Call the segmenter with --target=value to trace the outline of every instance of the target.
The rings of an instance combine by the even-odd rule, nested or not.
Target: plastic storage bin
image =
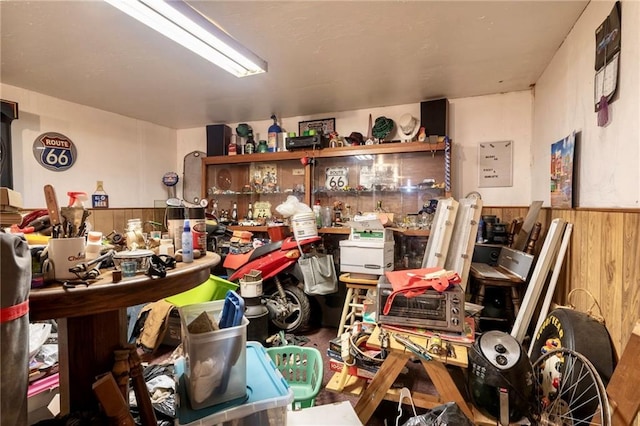
[[[194,334],[188,332],[187,325],[205,310],[219,323],[224,304],[223,300],[209,302],[180,307],[181,331],[185,357],[185,379],[187,386],[187,392],[192,408],[198,409],[226,402],[246,396],[246,331],[249,321],[243,316],[241,325],[204,333]]]
[[[277,368],[293,390],[294,394],[294,401],[291,407],[295,410],[302,408],[312,407],[320,390],[323,374],[323,364],[321,353],[317,349],[310,347],[288,346],[276,347],[268,348],[267,352]]]
[[[187,426],[221,425],[226,426],[249,426],[262,425],[287,426],[287,406],[294,400],[294,393],[272,362],[262,345],[257,342],[248,342],[246,346],[247,378],[246,399],[239,401],[234,401],[198,410],[191,409],[187,402],[184,377],[184,362],[180,361],[175,364],[175,370],[177,383],[178,403],[176,410],[176,424]]]
[[[210,275],[209,279],[203,283],[189,290],[167,298],[165,300],[179,307],[198,303],[202,303],[214,300],[219,300],[224,299],[228,290],[232,290],[237,291],[238,285],[225,279],[214,275]]]

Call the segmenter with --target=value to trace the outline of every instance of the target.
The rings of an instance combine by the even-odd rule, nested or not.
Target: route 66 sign
[[[343,190],[349,186],[348,177],[348,167],[328,167],[325,171],[326,179],[325,183],[325,187],[329,190]]]
[[[77,159],[77,151],[75,146],[71,140],[62,134],[54,132],[47,132],[39,136],[34,140],[33,147],[33,153],[36,160],[44,167],[49,170],[56,171],[63,171],[71,168]]]

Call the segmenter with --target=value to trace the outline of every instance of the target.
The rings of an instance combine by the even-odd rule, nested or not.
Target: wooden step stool
[[[356,276],[352,277],[350,273],[342,273],[338,279],[346,285],[347,291],[338,330],[337,336],[340,337],[348,329],[352,327],[357,317],[362,317],[364,306],[364,301],[366,297],[367,290],[372,289],[376,289],[378,278],[359,278]]]

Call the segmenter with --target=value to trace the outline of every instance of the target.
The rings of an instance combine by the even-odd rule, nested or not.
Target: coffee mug
[[[75,274],[69,271],[69,269],[85,261],[85,241],[84,237],[79,237],[75,238],[53,238],[49,240],[47,248],[47,258],[43,263],[43,271],[48,277],[52,277],[56,280],[61,281],[78,278]]]

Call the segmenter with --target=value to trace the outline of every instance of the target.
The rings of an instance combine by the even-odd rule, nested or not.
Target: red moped
[[[309,322],[311,311],[309,297],[303,292],[303,276],[297,261],[301,255],[301,251],[308,252],[314,243],[320,242],[321,238],[317,236],[298,241],[292,237],[288,237],[283,240],[270,243],[241,254],[227,254],[222,266],[227,270],[230,281],[238,282],[254,270],[260,271],[263,279],[261,302],[267,307],[270,322],[279,329],[292,333],[305,328]]]

